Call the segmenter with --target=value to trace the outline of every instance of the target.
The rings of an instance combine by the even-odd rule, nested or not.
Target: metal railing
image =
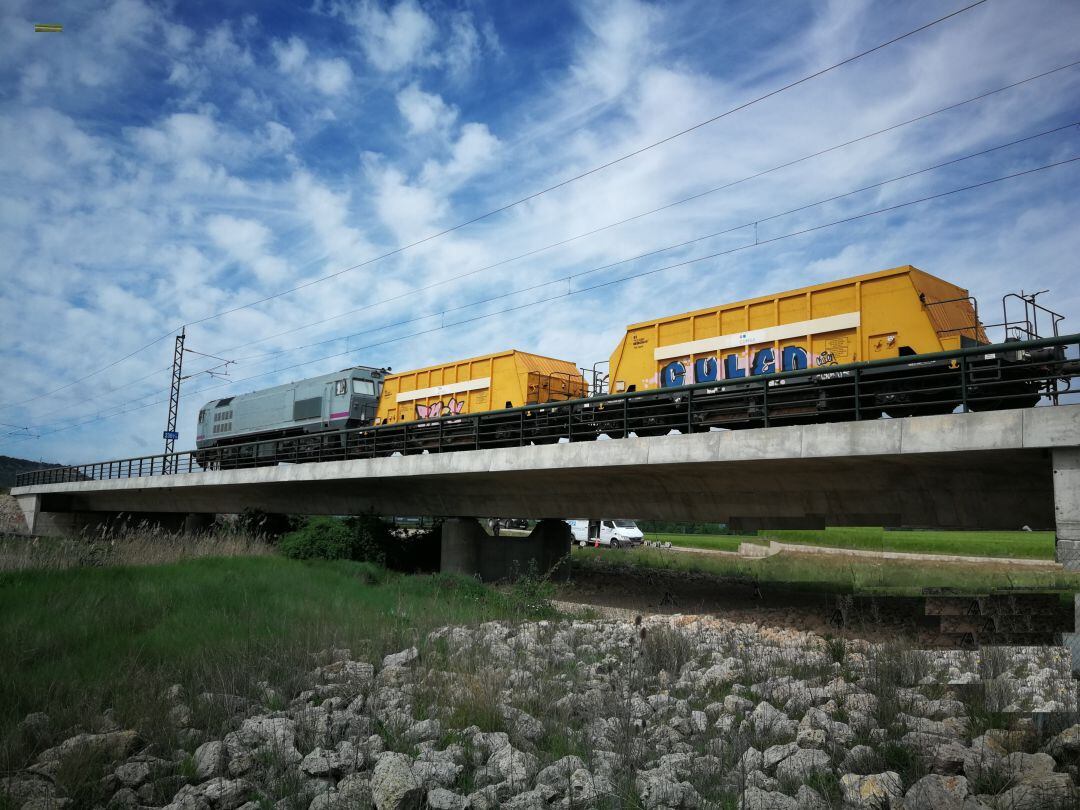
[[[1070,378],[1080,376],[1080,334],[1060,337],[976,347],[923,355],[811,368],[545,404],[415,422],[366,427],[195,450],[40,470],[18,475],[16,487],[276,465],[534,445],[654,435],[836,421],[847,421],[949,412],[1030,407],[1042,402],[1055,404],[1071,393]]]

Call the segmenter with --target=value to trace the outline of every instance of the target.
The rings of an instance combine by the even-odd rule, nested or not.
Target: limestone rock
[[[511,745],[507,744],[498,749],[489,757],[487,765],[504,779],[514,785],[523,785],[531,780],[536,774],[539,768],[539,764],[535,755],[517,749]]]
[[[742,810],[798,810],[798,804],[795,799],[779,792],[773,791],[765,791],[755,787],[749,787],[742,793]]]
[[[869,810],[879,810],[890,805],[891,800],[901,798],[903,790],[900,778],[897,773],[889,771],[883,773],[866,775],[846,774],[840,779],[844,802],[854,808]]]
[[[403,651],[385,656],[382,662],[382,668],[403,667],[408,666],[416,662],[419,657],[418,651],[416,647],[411,647]]]
[[[427,793],[427,807],[431,810],[465,810],[468,806],[468,802],[467,798],[444,788],[434,788]]]
[[[904,803],[905,810],[963,810],[965,801],[968,795],[968,780],[963,776],[931,774],[924,777],[912,785],[905,794]]]
[[[209,741],[199,746],[193,756],[196,780],[201,782],[216,776],[224,775],[225,769],[225,751],[224,744],[220,741]]]
[[[412,771],[412,760],[404,754],[387,752],[380,757],[375,767],[371,782],[372,798],[377,810],[410,810],[419,807],[423,794],[423,787]]]
[[[95,734],[80,734],[63,741],[60,745],[41,752],[37,758],[38,763],[61,762],[70,757],[75,756],[116,761],[124,759],[134,748],[138,741],[137,731],[129,730]]]
[[[830,768],[831,761],[829,755],[823,751],[812,749],[800,749],[780,762],[776,769],[776,776],[782,784],[792,784],[806,781],[813,775],[827,772]]]

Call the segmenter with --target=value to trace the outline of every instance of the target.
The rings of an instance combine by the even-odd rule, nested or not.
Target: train
[[[514,349],[401,372],[385,367],[356,366],[334,373],[207,402],[199,411],[196,443],[198,463],[208,467],[322,459],[327,445],[348,449],[350,430],[372,428],[366,447],[375,449],[388,436],[402,437],[401,446],[417,451],[481,445],[472,415],[485,414],[485,446],[557,442],[565,433],[579,438],[613,438],[809,422],[950,413],[962,402],[974,410],[1032,407],[1080,374],[1077,361],[1067,360],[1062,345],[1015,349],[1022,341],[1037,337],[1039,315],[1056,333],[1062,316],[1039,305],[1033,295],[1010,294],[1003,297],[1003,342],[992,344],[969,291],[910,265],[630,324],[608,359],[587,370],[572,362]],[[1010,321],[1009,300],[1023,307],[1023,317]],[[954,350],[988,348],[957,360]],[[864,365],[853,377],[852,363]]]

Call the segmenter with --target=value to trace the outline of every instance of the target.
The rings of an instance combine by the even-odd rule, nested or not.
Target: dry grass
[[[132,526],[124,525],[104,533],[88,533],[72,538],[45,538],[22,535],[0,536],[0,572],[27,570],[59,570],[90,566],[141,565],[165,564],[188,559],[210,557],[264,556],[275,552],[262,538],[231,531],[193,534],[166,531],[152,524],[139,524]]]

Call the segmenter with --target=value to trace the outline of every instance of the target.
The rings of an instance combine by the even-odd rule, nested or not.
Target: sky
[[[311,2],[8,2],[0,12],[0,422],[0,454],[66,464],[160,453],[175,334],[186,324],[186,358],[176,448],[193,447],[196,412],[207,401],[361,364],[405,369],[516,347],[589,365],[609,357],[628,323],[909,263],[967,288],[980,299],[984,320],[997,321],[1004,292],[1050,288],[1045,302],[1067,316],[1063,331],[1080,331],[1080,161],[789,237],[798,231],[1080,156],[1080,66],[1055,70],[1080,59],[1080,5],[1072,0],[989,0],[942,23],[571,182],[565,182],[962,8],[967,2],[790,2],[585,0],[577,2],[318,0]],[[895,125],[1049,71],[1053,73],[903,126]],[[232,359],[227,378],[198,372],[220,363]],[[34,33],[43,22],[63,24],[63,33]]]

